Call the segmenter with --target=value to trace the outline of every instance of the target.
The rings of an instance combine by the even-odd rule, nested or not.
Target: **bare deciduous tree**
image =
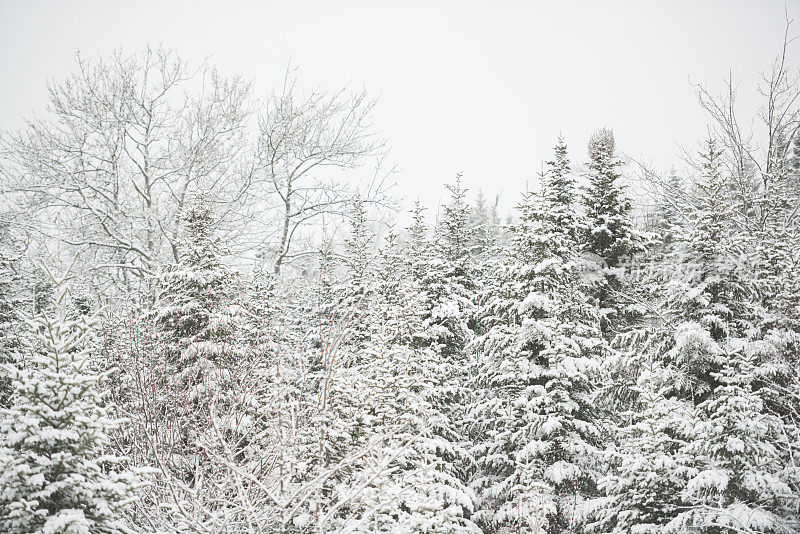
[[[62,82],[50,82],[48,90],[49,103],[46,117],[29,120],[25,128],[18,133],[3,133],[1,138],[3,191],[22,194],[29,209],[38,210],[47,221],[60,212],[62,220],[74,221],[65,230],[70,244],[88,247],[117,282],[128,280],[131,273],[139,275],[150,272],[154,264],[167,259],[178,260],[174,241],[178,231],[176,214],[191,191],[200,188],[212,190],[221,202],[234,202],[241,198],[248,181],[239,177],[238,167],[247,138],[247,120],[250,115],[249,85],[237,77],[227,78],[205,65],[191,69],[174,51],[149,47],[140,53],[128,56],[117,50],[108,60],[89,61],[77,55],[77,71]]]
[[[794,40],[789,34],[792,21],[787,19],[782,50],[768,72],[763,74],[758,89],[764,100],[749,125],[744,127],[737,113],[736,102],[738,85],[731,74],[724,80],[725,86],[723,93],[715,98],[704,85],[698,85],[698,94],[701,106],[710,114],[712,132],[724,148],[727,170],[735,184],[741,205],[740,215],[748,232],[765,233],[771,219],[782,218],[771,222],[783,226],[796,225],[800,201],[800,181],[797,170],[787,165],[793,156],[800,131],[800,71],[793,67],[788,57],[789,47]],[[776,209],[775,202],[790,203],[790,210]]]
[[[294,69],[287,72],[283,89],[264,100],[257,114],[249,85],[239,77],[226,78],[205,64],[193,69],[172,50],[148,47],[141,53],[126,56],[119,50],[108,59],[87,60],[77,55],[77,71],[62,82],[51,82],[48,89],[49,103],[45,117],[30,119],[21,131],[0,134],[0,185],[5,195],[48,222],[58,217],[71,223],[58,229],[66,242],[82,248],[91,258],[95,271],[126,290],[165,261],[180,261],[175,241],[180,225],[177,214],[190,194],[200,189],[211,193],[222,233],[242,249],[256,249],[272,260],[276,274],[287,260],[310,253],[297,247],[303,231],[326,216],[345,217],[347,204],[357,193],[368,203],[387,201],[385,179],[390,173],[381,170],[386,145],[374,130],[370,117],[376,102],[363,92],[316,91],[305,97],[299,96]],[[378,164],[365,183],[353,183],[349,175],[373,159]],[[55,232],[52,224],[39,225],[45,237]]]
[[[274,219],[269,219],[272,229],[267,247],[277,273],[286,261],[306,252],[295,250],[298,233],[307,225],[325,215],[346,215],[348,203],[355,193],[355,189],[340,179],[342,172],[358,168],[369,158],[377,157],[378,165],[367,189],[360,193],[367,203],[386,201],[384,182],[380,164],[386,143],[375,134],[371,121],[375,100],[368,98],[365,92],[349,94],[342,90],[330,93],[314,92],[304,98],[298,98],[293,71],[288,71],[282,92],[273,94],[268,100],[259,118],[259,133],[254,194],[257,200],[277,211]]]

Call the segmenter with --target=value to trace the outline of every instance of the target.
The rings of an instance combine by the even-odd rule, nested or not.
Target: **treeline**
[[[699,93],[712,122],[709,137],[689,159],[686,173],[646,174],[656,203],[636,224],[613,131],[598,129],[588,142],[585,171],[579,173],[560,138],[535,190],[525,190],[507,224],[481,196],[474,203],[458,178],[447,186],[448,200],[434,218],[417,202],[406,229],[377,223],[370,216],[387,201],[381,186],[357,190],[323,179],[322,168],[348,169],[381,152],[370,129],[367,99],[338,93],[300,98],[290,90],[252,107],[241,81],[201,70],[205,92],[170,91],[197,75],[169,53],[160,50],[95,64],[81,63],[78,75],[51,89],[51,116],[2,137],[6,217],[0,283],[0,340],[4,370],[0,427],[0,529],[4,532],[255,532],[787,533],[800,531],[800,137],[800,85],[783,60],[770,73],[763,134],[748,136],[734,112],[733,90],[721,101]],[[326,232],[331,220],[347,221],[341,243]]]

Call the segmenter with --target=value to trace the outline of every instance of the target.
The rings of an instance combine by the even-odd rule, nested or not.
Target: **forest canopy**
[[[686,169],[658,171],[630,161],[612,128],[600,124],[584,146],[570,147],[556,134],[539,176],[517,194],[512,214],[464,186],[459,173],[444,185],[446,200],[435,215],[418,202],[403,216],[389,190],[395,171],[387,162],[388,146],[372,116],[378,102],[361,90],[300,91],[294,69],[270,95],[258,94],[246,80],[206,64],[191,65],[163,46],[77,61],[73,73],[48,85],[48,107],[18,130],[0,132],[0,506],[0,531],[12,534],[171,532],[215,533],[392,532],[462,533],[797,533],[800,526],[800,72],[790,60],[787,43],[758,86],[764,100],[753,118],[737,115],[735,78],[726,79],[722,93],[697,85],[699,104],[708,114],[708,135],[683,154]],[[633,178],[645,182],[651,202],[634,207],[628,186]]]

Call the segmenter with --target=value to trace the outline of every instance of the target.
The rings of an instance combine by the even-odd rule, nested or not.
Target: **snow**
[[[697,531],[800,532],[800,426],[800,229],[797,225],[800,136],[785,139],[800,113],[800,99],[787,98],[787,122],[754,135],[754,146],[738,146],[748,135],[708,140],[689,173],[664,184],[649,176],[654,206],[633,206],[625,185],[632,177],[611,130],[602,128],[576,150],[559,138],[534,190],[523,191],[508,224],[482,200],[473,204],[460,176],[445,187],[446,200],[429,220],[418,202],[410,228],[392,227],[381,202],[333,179],[342,168],[357,171],[373,148],[361,99],[286,94],[251,101],[235,81],[198,73],[202,95],[184,83],[192,74],[164,52],[78,67],[87,70],[50,92],[52,114],[3,139],[1,184],[18,205],[41,207],[28,213],[3,213],[0,244],[0,533],[36,533],[341,532],[680,534]],[[800,83],[788,76],[789,93],[800,94]],[[731,159],[737,153],[753,159],[743,167]]]

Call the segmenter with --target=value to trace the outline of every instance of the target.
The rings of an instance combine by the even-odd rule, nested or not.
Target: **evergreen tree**
[[[663,190],[659,196],[654,215],[654,229],[661,238],[661,242],[664,247],[670,246],[678,237],[682,232],[682,220],[683,214],[681,208],[681,198],[683,191],[683,182],[674,167],[669,171]]]
[[[633,409],[621,415],[625,422],[617,431],[618,445],[606,451],[606,462],[612,469],[600,479],[599,486],[604,496],[593,502],[591,531],[614,534],[660,534],[667,523],[677,516],[687,505],[680,495],[690,479],[697,474],[694,457],[685,451],[686,446],[694,437],[694,414],[691,405],[671,396],[669,386],[665,386],[670,380],[670,373],[656,364],[652,365],[641,374],[635,389],[639,396]]]
[[[472,335],[469,320],[473,311],[476,288],[476,273],[472,266],[470,245],[473,241],[469,223],[470,209],[466,201],[467,190],[461,186],[461,176],[457,175],[455,183],[446,186],[451,195],[448,203],[444,205],[442,215],[436,227],[429,262],[421,285],[426,297],[426,310],[425,317],[436,351],[446,357],[458,362],[463,366],[464,350]]]
[[[549,189],[564,182],[563,170],[568,167],[565,151],[558,150],[557,161],[549,163],[552,181],[545,181],[542,196],[527,193],[519,207],[519,223],[513,227],[507,265],[501,270],[499,280],[486,294],[480,321],[482,334],[475,343],[482,357],[478,379],[479,398],[470,415],[478,437],[474,451],[479,467],[473,483],[480,496],[480,509],[475,517],[485,528],[527,532],[559,532],[565,529],[580,530],[583,524],[584,500],[594,494],[597,475],[594,466],[602,439],[594,404],[592,379],[603,351],[598,319],[579,279],[575,259],[574,229],[556,223],[562,198]]]
[[[18,331],[19,322],[18,311],[22,306],[22,300],[19,295],[20,281],[13,264],[4,253],[0,251],[0,365],[15,364],[19,360],[20,344],[20,337]],[[13,387],[8,377],[2,376],[0,380],[0,408],[8,408],[11,404],[11,398]]]
[[[466,200],[466,189],[462,188],[459,174],[454,184],[447,186],[450,198],[434,231],[433,241],[427,253],[423,252],[421,258],[412,267],[412,271],[424,266],[425,270],[419,283],[422,300],[422,316],[428,346],[442,363],[437,376],[441,383],[433,392],[437,398],[431,399],[449,423],[438,430],[448,432],[441,437],[458,446],[459,457],[451,458],[454,471],[462,481],[466,481],[470,460],[465,453],[462,423],[471,393],[467,385],[474,361],[467,352],[467,348],[474,334],[472,324],[477,288],[477,271],[472,263],[470,246],[474,239],[469,225],[470,209]]]
[[[270,266],[266,262],[260,261],[254,265],[250,277],[246,299],[247,319],[245,327],[248,340],[254,350],[262,353],[272,351],[271,342],[282,334],[288,325],[281,326],[280,321],[283,315],[279,300],[278,280]]]
[[[545,215],[555,232],[562,228],[573,245],[581,240],[581,232],[585,223],[581,220],[576,203],[576,184],[575,179],[571,172],[570,162],[568,158],[567,147],[563,137],[559,137],[554,150],[555,159],[547,164],[548,171],[542,176],[543,198],[547,210]]]
[[[343,284],[337,289],[340,295],[335,313],[351,326],[347,341],[358,359],[358,354],[364,347],[369,334],[366,320],[373,296],[375,274],[373,268],[374,254],[373,250],[375,235],[368,223],[366,209],[362,199],[356,198],[353,203],[350,219],[350,235],[345,239],[343,261],[345,269]]]
[[[210,431],[214,411],[225,413],[229,398],[234,396],[230,380],[232,368],[240,358],[243,346],[240,329],[240,307],[234,299],[234,292],[238,287],[238,277],[223,263],[222,256],[226,251],[216,233],[211,200],[205,194],[197,194],[180,214],[183,228],[178,245],[180,262],[164,266],[156,281],[157,297],[149,318],[154,327],[154,344],[159,372],[154,376],[155,397],[146,400],[153,405],[144,411],[155,412],[159,418],[156,431],[159,435],[158,443],[166,448],[170,475],[185,484],[199,483],[204,477],[201,442],[205,433]]]
[[[741,210],[758,211],[760,215],[756,229],[749,228],[755,241],[755,252],[759,262],[756,268],[761,296],[761,305],[766,311],[760,318],[765,327],[790,328],[796,331],[800,330],[800,254],[800,228],[796,222],[797,206],[800,201],[800,175],[798,169],[800,150],[797,136],[793,142],[778,143],[772,147],[767,169],[762,173],[758,196],[754,199],[753,206],[736,206]]]
[[[617,156],[613,131],[603,128],[593,134],[588,143],[589,163],[588,184],[584,198],[586,208],[587,226],[584,250],[593,255],[600,264],[602,276],[595,293],[601,311],[603,330],[608,333],[615,330],[621,305],[616,295],[624,284],[623,263],[635,253],[641,250],[641,239],[630,218],[631,202],[626,196],[621,180],[620,166],[621,162]]]
[[[671,263],[681,266],[676,273],[673,269],[671,280],[667,285],[668,309],[682,319],[696,322],[707,328],[715,340],[743,334],[753,326],[752,304],[757,301],[756,287],[743,277],[743,269],[741,244],[731,226],[733,207],[726,193],[727,185],[721,171],[721,155],[713,140],[708,140],[706,151],[701,154],[703,174],[696,185],[697,204],[690,218],[691,226],[680,240],[680,245]]]
[[[760,297],[760,315],[756,317],[758,326],[765,329],[774,328],[789,329],[800,333],[800,228],[791,224],[771,229],[768,234],[758,238],[755,249],[759,259],[756,279]]]
[[[472,241],[469,246],[480,280],[484,280],[489,272],[498,264],[497,260],[498,250],[501,238],[499,217],[497,213],[497,207],[498,199],[489,207],[483,194],[480,190],[470,213],[470,233],[472,237]]]
[[[430,243],[428,239],[428,228],[425,222],[424,207],[418,199],[411,210],[412,222],[411,226],[406,229],[408,235],[406,248],[409,267],[412,278],[419,283],[422,283],[423,279],[427,272],[430,258]]]
[[[166,345],[166,356],[187,386],[195,387],[205,382],[228,364],[233,355],[230,341],[236,328],[236,311],[232,296],[237,284],[237,278],[221,259],[226,252],[219,237],[215,235],[215,222],[210,198],[199,193],[182,212],[183,231],[178,246],[180,262],[165,266],[157,281],[158,294],[152,318]]]
[[[375,236],[368,223],[365,205],[359,197],[352,202],[350,214],[350,232],[344,241],[342,255],[338,260],[341,267],[341,279],[337,282],[333,262],[325,257],[321,266],[320,284],[313,288],[311,314],[306,318],[314,332],[310,379],[313,386],[299,395],[311,397],[308,425],[303,427],[299,439],[296,479],[299,485],[318,479],[319,483],[313,486],[313,497],[304,505],[303,522],[318,529],[353,527],[368,508],[377,504],[370,497],[380,500],[370,489],[370,479],[380,479],[385,466],[381,409],[386,409],[368,375],[379,366],[371,342],[371,323],[376,304],[376,276],[374,246]],[[352,496],[355,487],[360,489],[358,496]]]
[[[67,319],[67,276],[53,277],[55,291],[51,310],[40,314],[28,323],[37,345],[31,348],[31,364],[24,369],[7,363],[3,370],[14,380],[15,404],[4,413],[0,428],[0,530],[9,534],[125,533],[132,531],[122,522],[122,515],[128,504],[136,498],[137,484],[132,474],[119,468],[122,458],[108,455],[109,433],[120,424],[108,416],[108,407],[104,406],[96,388],[105,375],[91,374],[90,354],[85,349],[86,338],[94,322],[86,317]]]
[[[379,288],[380,299],[374,309],[372,335],[368,350],[369,362],[363,372],[370,382],[370,389],[377,398],[373,401],[375,421],[387,436],[384,448],[394,456],[392,472],[381,478],[385,493],[395,495],[394,502],[383,505],[375,520],[385,532],[475,532],[477,527],[468,519],[473,507],[473,494],[459,479],[458,462],[466,455],[461,449],[460,436],[447,408],[441,406],[441,389],[446,389],[453,370],[428,345],[420,307],[421,298],[415,283],[407,277],[396,276],[386,285]]]
[[[688,504],[688,509],[680,513],[664,528],[664,532],[687,533],[745,532],[772,533],[793,531],[800,526],[797,516],[782,517],[777,512],[783,508],[783,503],[792,498],[792,489],[781,476],[785,473],[777,445],[787,438],[777,417],[764,413],[762,399],[753,391],[754,371],[753,358],[741,347],[732,346],[733,352],[726,352],[724,368],[715,377],[719,383],[713,395],[698,406],[701,417],[695,430],[695,440],[685,445],[685,454],[697,458],[700,465],[699,472],[689,480],[682,493],[682,497]]]

